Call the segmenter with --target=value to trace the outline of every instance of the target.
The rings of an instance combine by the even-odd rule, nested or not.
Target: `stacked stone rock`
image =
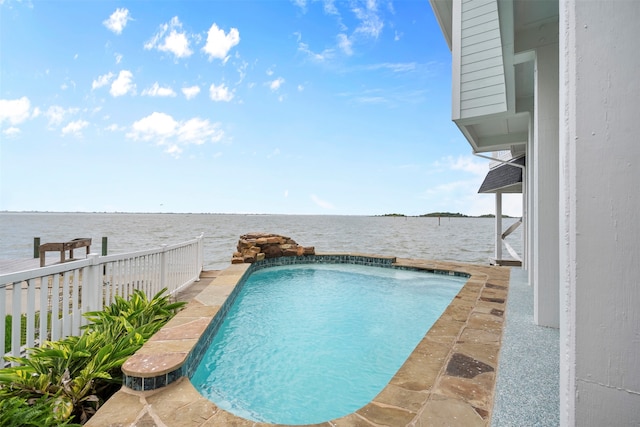
[[[250,233],[240,236],[237,248],[237,252],[233,253],[232,264],[247,263],[251,263],[265,259],[286,256],[298,256],[315,255],[315,247],[304,247],[298,244],[291,238],[275,234],[265,233]]]

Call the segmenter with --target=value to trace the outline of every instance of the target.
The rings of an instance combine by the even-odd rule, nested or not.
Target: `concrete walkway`
[[[526,271],[513,267],[510,278],[509,296],[505,318],[506,323],[501,348],[493,415],[491,426],[496,427],[518,426],[523,427],[545,426],[546,427],[559,426],[559,330],[535,325],[533,318],[533,288],[527,284]]]

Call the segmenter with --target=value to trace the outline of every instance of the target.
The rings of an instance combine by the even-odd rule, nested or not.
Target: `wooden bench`
[[[91,238],[77,238],[70,241],[58,243],[47,243],[40,245],[39,249],[40,267],[45,267],[45,254],[49,251],[60,251],[60,263],[64,263],[66,261],[65,256],[67,250],[70,251],[69,260],[73,260],[73,250],[82,247],[86,247],[86,256],[90,253]]]

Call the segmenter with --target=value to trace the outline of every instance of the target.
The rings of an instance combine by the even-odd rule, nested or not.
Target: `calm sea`
[[[445,218],[399,217],[284,215],[200,214],[136,214],[114,213],[0,213],[0,259],[25,259],[33,256],[33,237],[40,237],[41,243],[66,241],[76,238],[92,238],[91,252],[101,254],[101,237],[108,237],[108,254],[123,253],[154,248],[164,244],[182,243],[204,233],[204,257],[205,269],[222,269],[228,267],[240,236],[250,232],[266,232],[289,236],[302,246],[314,246],[317,252],[355,252],[402,257],[478,263],[486,264],[494,251],[494,220],[490,218]],[[510,244],[521,254],[521,234],[519,229],[509,237]],[[502,224],[504,229],[517,220],[505,219]]]

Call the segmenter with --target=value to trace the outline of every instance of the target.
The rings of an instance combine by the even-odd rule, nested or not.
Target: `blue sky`
[[[254,213],[375,215],[389,213],[416,215],[440,210],[476,215],[493,212],[494,196],[476,194],[488,168],[488,161],[472,156],[470,147],[451,120],[451,55],[427,1],[338,0],[108,1],[32,1],[0,0],[0,210]],[[520,216],[520,198],[505,197],[504,212]]]

